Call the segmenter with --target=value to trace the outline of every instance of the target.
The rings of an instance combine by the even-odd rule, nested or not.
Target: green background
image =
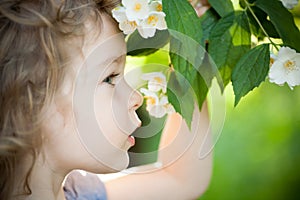
[[[214,149],[214,162],[213,173],[210,186],[205,194],[199,199],[203,200],[224,199],[277,199],[300,199],[300,195],[299,191],[300,185],[300,88],[296,88],[292,91],[286,86],[282,87],[265,82],[257,89],[241,100],[240,104],[235,108],[233,108],[233,96],[230,88],[227,88],[226,94],[227,104],[227,112],[225,124],[221,135]]]
[[[300,95],[300,87],[295,87],[293,91],[286,85],[281,87],[270,83],[266,81],[258,88],[249,94],[234,108],[233,105],[234,99],[231,87],[227,87],[226,92],[227,112],[225,124],[221,135],[214,149],[214,160],[213,173],[210,185],[208,189],[199,200],[215,200],[222,199],[264,200],[268,199],[277,200],[292,200],[300,199]],[[292,11],[299,28],[300,20],[300,4]],[[300,42],[300,38],[295,38],[296,41]]]
[[[236,108],[234,105],[234,98],[231,85],[227,86],[225,91],[226,107],[226,117],[223,129],[214,149],[214,158],[213,173],[210,185],[208,189],[199,200],[232,199],[274,199],[272,200],[300,199],[300,194],[299,190],[300,186],[300,87],[296,87],[292,91],[287,85],[281,86],[270,83],[266,80],[260,86],[243,98]],[[153,137],[142,139],[137,138],[137,144],[129,151],[138,153],[155,151],[160,134],[156,133]],[[156,63],[158,61],[166,65],[165,52],[159,52],[147,58],[141,58],[129,59],[129,62],[140,63]],[[156,153],[149,155],[131,159],[131,166],[148,163],[156,160]],[[152,123],[164,123],[159,120],[151,119]]]
[[[214,158],[213,173],[210,185],[200,200],[230,200],[241,199],[245,200],[249,199],[262,200],[270,199],[275,200],[289,200],[300,199],[300,92],[300,87],[295,87],[293,91],[287,86],[280,86],[269,83],[267,79],[266,81],[240,101],[237,107],[234,107],[234,98],[231,85],[227,86],[225,91],[226,99],[226,117],[223,129],[214,149]],[[159,139],[159,133],[154,137],[141,140],[137,139],[137,144],[131,151],[138,152],[147,151],[152,151],[158,146],[155,144]],[[146,63],[156,63],[160,62],[167,65],[164,53],[157,53],[147,58],[129,59],[129,63],[141,64]],[[130,166],[146,163],[155,160],[155,155],[145,160],[133,159]],[[300,6],[293,10],[295,16],[295,20],[299,25]],[[294,39],[300,42],[300,37]]]

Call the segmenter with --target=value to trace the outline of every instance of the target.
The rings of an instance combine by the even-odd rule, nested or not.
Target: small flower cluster
[[[148,81],[148,89],[144,88],[140,89],[141,93],[143,93],[146,100],[146,109],[152,117],[153,116],[159,118],[163,117],[166,114],[170,113],[174,113],[175,111],[174,107],[169,103],[168,98],[166,95],[167,87],[167,83],[166,78],[164,74],[160,72],[153,72],[151,73],[143,74],[141,78],[146,81]]]
[[[298,0],[280,0],[284,6],[288,9],[291,9],[298,5]]]
[[[153,37],[155,35],[156,29],[161,30],[167,29],[165,18],[165,14],[162,10],[162,4],[161,0],[122,0],[122,5],[119,6],[113,9],[112,15],[116,20],[119,24],[119,28],[126,34],[131,34],[137,29],[140,34],[143,38]]]
[[[279,85],[283,85],[286,82],[292,90],[294,86],[300,85],[300,53],[297,53],[295,50],[288,47],[281,47],[279,51],[277,56],[275,55],[271,55],[271,67],[269,73],[269,78],[270,82],[275,83]]]

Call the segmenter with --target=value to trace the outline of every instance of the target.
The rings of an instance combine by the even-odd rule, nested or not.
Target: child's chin
[[[129,157],[127,152],[126,155],[123,155],[124,157],[116,162],[115,163],[113,166],[108,166],[107,172],[105,173],[112,173],[121,171],[126,169],[129,165]]]

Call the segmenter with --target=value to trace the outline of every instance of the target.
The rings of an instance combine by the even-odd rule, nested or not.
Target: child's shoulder
[[[63,187],[66,199],[69,200],[73,200],[77,199],[78,200],[82,199],[97,200],[106,200],[107,198],[105,187],[97,175],[77,170],[70,172],[66,179]]]

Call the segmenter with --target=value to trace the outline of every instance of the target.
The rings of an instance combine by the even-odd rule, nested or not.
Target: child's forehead
[[[126,45],[124,35],[120,31],[117,24],[109,15],[105,14],[101,14],[101,21],[95,21],[89,20],[85,25],[86,29],[85,32],[84,41],[82,49],[85,56],[91,55],[94,51],[103,52],[100,54],[108,55],[104,57],[118,57],[122,54],[126,53]],[[115,53],[117,55],[111,55]]]
[[[104,67],[109,66],[110,63],[115,62],[121,63],[123,61],[126,54],[126,47],[123,36],[120,32],[119,34],[114,35],[108,39],[94,46],[94,49],[91,50],[89,54],[84,56],[85,58],[84,62],[86,66],[87,67],[91,70],[95,68],[96,69],[100,68],[98,67],[100,66]]]

